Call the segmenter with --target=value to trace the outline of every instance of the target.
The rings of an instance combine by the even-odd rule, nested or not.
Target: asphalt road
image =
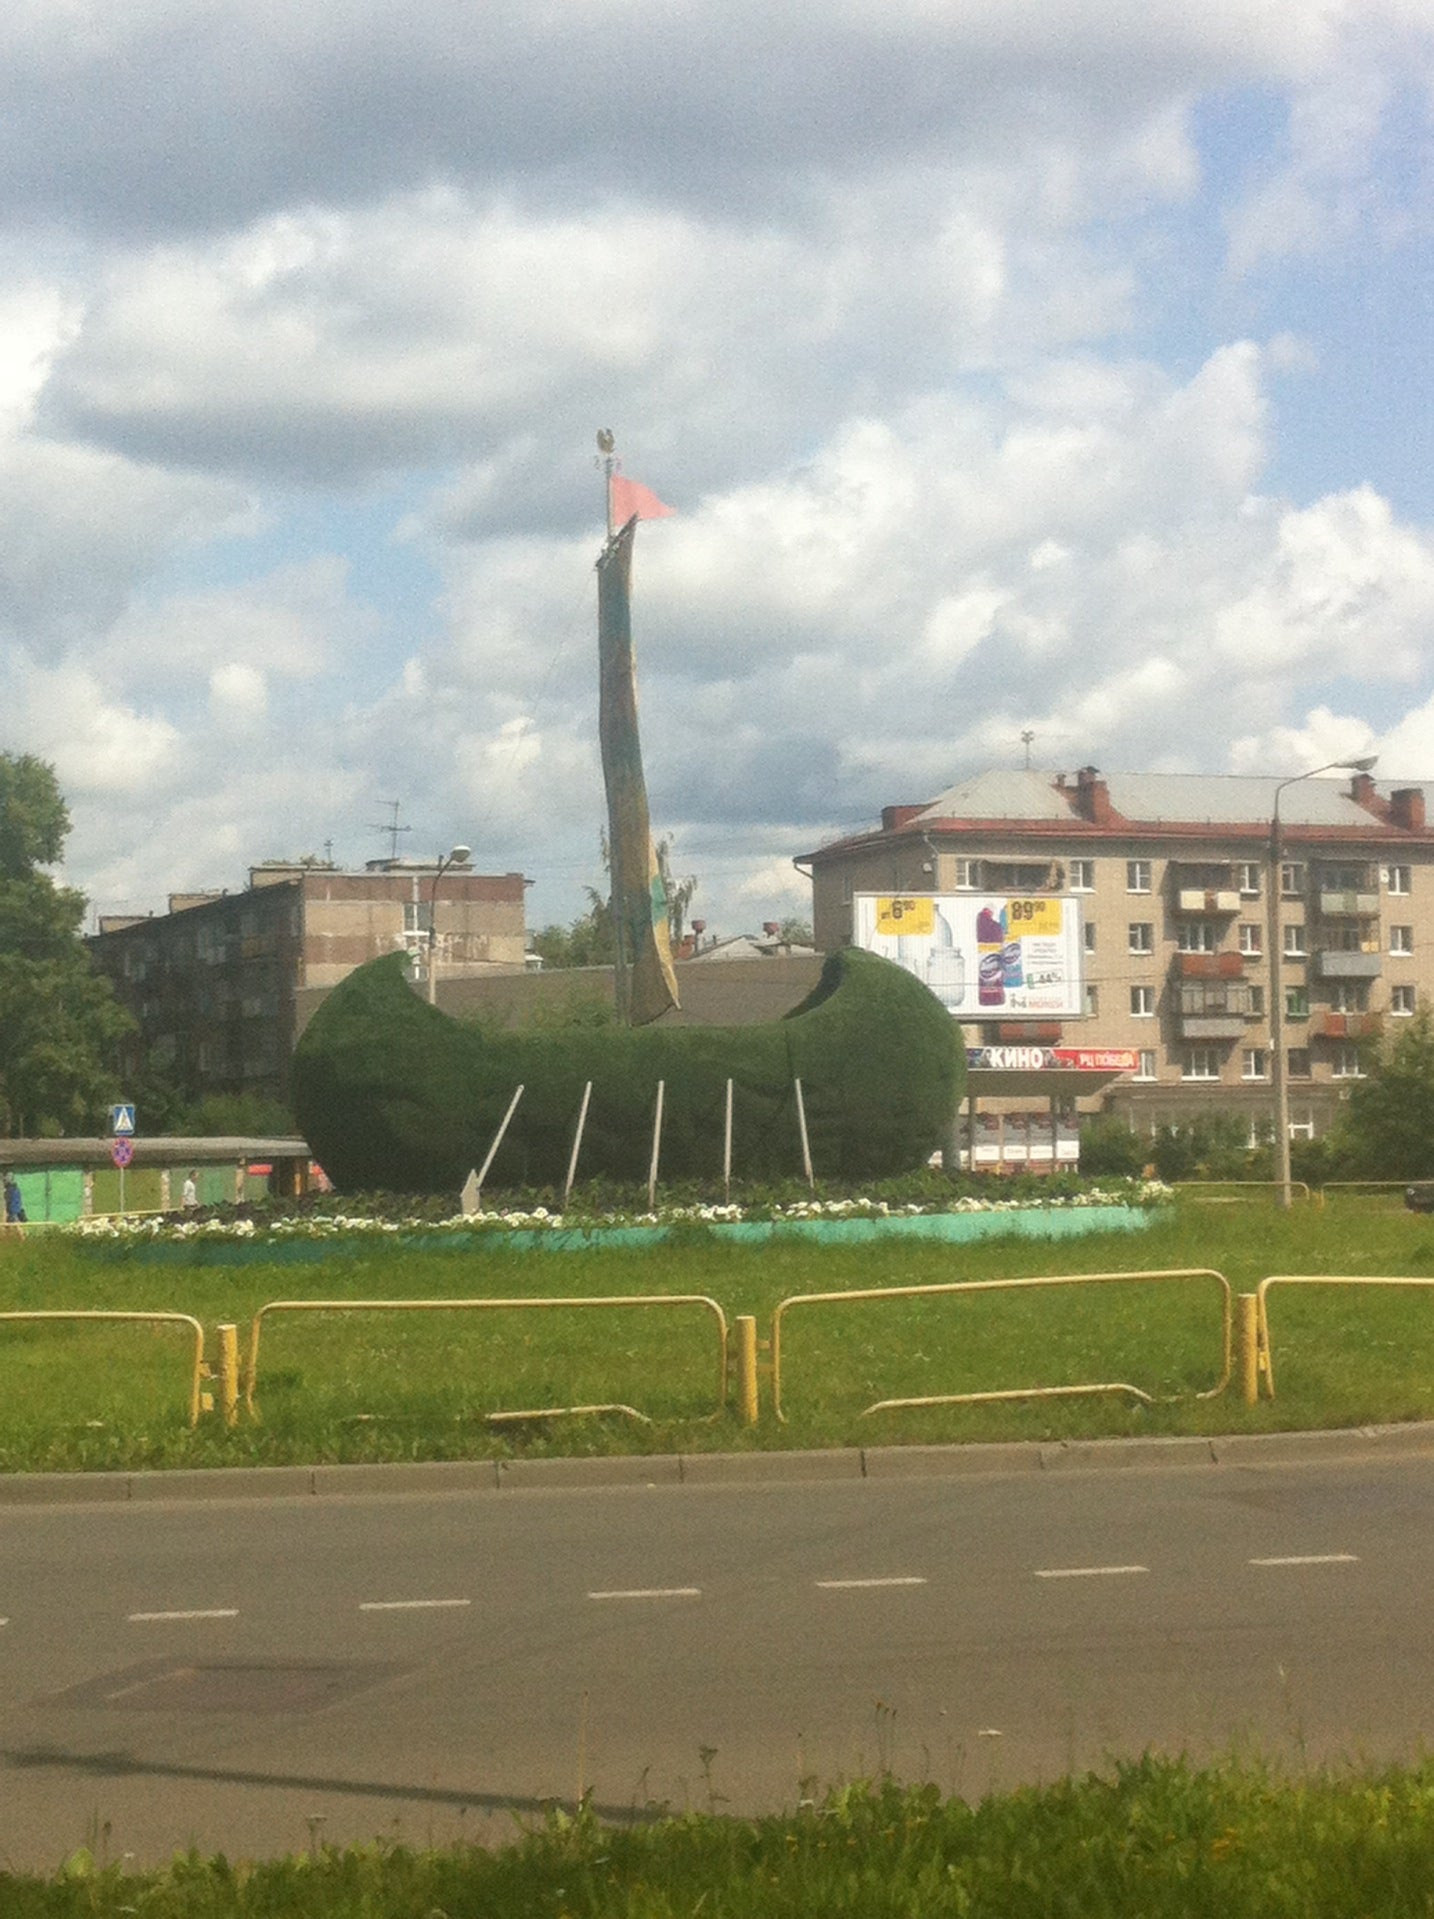
[[[865,1478],[788,1460],[674,1481],[433,1492],[431,1478],[369,1474],[363,1484],[410,1489],[322,1496],[150,1498],[107,1504],[0,1504],[0,1861],[50,1869],[76,1844],[149,1862],[191,1843],[243,1857],[389,1833],[411,1841],[502,1836],[583,1790],[612,1817],[654,1805],[774,1809],[839,1780],[885,1768],[971,1795],[1157,1747],[1204,1753],[1238,1743],[1298,1760],[1413,1756],[1434,1733],[1434,1455],[1413,1444],[1401,1453],[1191,1464],[1071,1471],[960,1472],[927,1454]]]

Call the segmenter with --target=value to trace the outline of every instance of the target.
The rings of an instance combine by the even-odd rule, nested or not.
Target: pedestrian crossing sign
[[[135,1132],[135,1108],[133,1104],[116,1104],[111,1107],[109,1130],[112,1136],[121,1137],[132,1136]]]

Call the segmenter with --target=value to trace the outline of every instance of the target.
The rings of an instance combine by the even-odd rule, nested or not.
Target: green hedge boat
[[[394,953],[355,970],[322,1003],[297,1046],[294,1065],[296,1119],[316,1158],[338,1189],[454,1193],[484,1161],[519,1085],[524,1089],[486,1182],[501,1189],[563,1186],[586,1084],[592,1087],[578,1174],[644,1181],[648,1177],[658,1083],[663,1082],[661,1178],[721,1178],[728,1079],[733,1082],[733,1173],[742,1178],[784,1177],[803,1172],[794,1082],[799,1081],[816,1178],[874,1178],[918,1168],[943,1144],[964,1087],[962,1030],[926,986],[895,964],[855,948],[830,955],[814,991],[779,1022],[743,1027],[656,1025],[492,1034],[445,1014],[417,997],[405,979],[405,955]]]

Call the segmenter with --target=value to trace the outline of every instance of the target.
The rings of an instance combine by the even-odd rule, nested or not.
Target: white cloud
[[[988,761],[1096,759],[1111,766],[1302,764],[1373,737],[1427,758],[1433,503],[1408,447],[1423,340],[1431,21],[1422,0],[1142,0],[848,0],[781,10],[750,0],[490,0],[479,10],[440,0],[21,0],[0,18],[0,166],[7,180],[0,305],[0,627],[12,652],[10,738],[56,757],[77,813],[73,868],[107,901],[238,879],[251,859],[323,849],[361,859],[395,796],[418,850],[469,840],[482,863],[534,872],[533,917],[562,917],[594,878],[602,796],[594,732],[593,561],[602,513],[591,435],[612,424],[629,467],[682,511],[638,540],[636,641],[653,812],[702,881],[709,921],[801,910],[789,854]],[[1370,259],[1404,293],[1396,329],[1359,277]]]

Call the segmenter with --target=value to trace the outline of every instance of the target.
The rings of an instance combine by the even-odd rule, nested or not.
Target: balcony
[[[1219,1014],[1211,1013],[1186,1015],[1182,1013],[1179,1020],[1179,1034],[1182,1039],[1231,1040],[1244,1037],[1246,1030],[1246,1015],[1229,1013]]]
[[[1308,1030],[1311,1036],[1336,1041],[1364,1041],[1379,1038],[1383,1024],[1381,1014],[1368,1012],[1356,1013],[1342,1013],[1326,1009],[1318,1009],[1311,1013]]]
[[[1378,917],[1380,906],[1378,893],[1346,889],[1327,889],[1322,885],[1317,896],[1319,914],[1325,918],[1373,919]]]
[[[1227,888],[1205,890],[1182,886],[1176,893],[1175,906],[1179,913],[1207,916],[1233,915],[1241,911],[1241,896],[1237,889]]]
[[[1175,953],[1171,972],[1177,980],[1240,980],[1244,978],[1246,956],[1237,951],[1214,953]]]
[[[1251,989],[1239,978],[1227,980],[1215,979],[1182,983],[1179,988],[1177,1002],[1179,1033],[1182,1038],[1233,1040],[1244,1036],[1246,1021],[1251,1011]]]
[[[1328,980],[1372,979],[1379,977],[1382,969],[1382,955],[1379,950],[1327,949],[1317,950],[1312,956],[1316,977]]]

